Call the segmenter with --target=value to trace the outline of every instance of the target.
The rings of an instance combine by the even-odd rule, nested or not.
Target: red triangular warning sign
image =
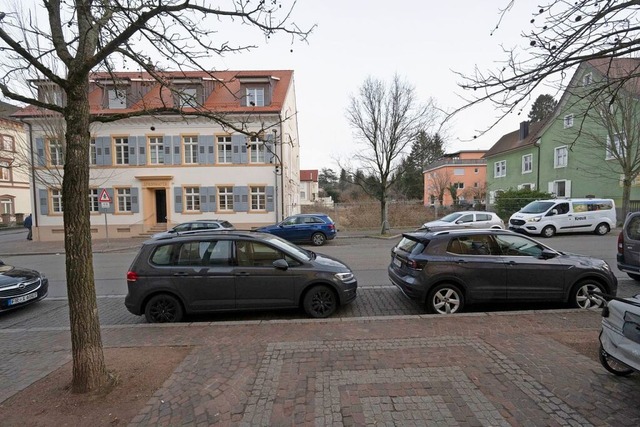
[[[102,189],[99,199],[100,202],[111,202],[111,199],[106,189]]]

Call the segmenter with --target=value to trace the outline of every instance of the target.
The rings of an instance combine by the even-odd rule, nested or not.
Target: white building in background
[[[312,205],[318,201],[319,186],[318,185],[318,170],[300,170],[300,205]]]
[[[23,124],[15,119],[11,119],[9,115],[20,108],[0,101],[0,217],[2,224],[7,225],[22,221],[25,216],[31,213],[31,195],[29,181],[29,168],[26,163],[28,148]]]
[[[90,156],[91,174],[89,202],[93,237],[100,238],[108,237],[125,238],[151,232],[189,220],[217,218],[228,220],[238,228],[247,228],[274,223],[299,211],[299,144],[293,71],[179,72],[163,73],[173,90],[162,87],[150,76],[139,72],[97,73],[92,76],[89,96],[92,114],[112,115],[174,105],[185,112],[203,109],[225,117],[225,121],[256,135],[252,137],[222,126],[211,119],[177,115],[143,115],[113,122],[92,124]],[[60,179],[64,162],[64,148],[39,109],[28,107],[13,115],[31,125],[34,173],[40,178],[35,180],[34,238],[41,240],[63,239],[63,211]],[[64,94],[49,82],[39,81],[40,95],[64,104]]]

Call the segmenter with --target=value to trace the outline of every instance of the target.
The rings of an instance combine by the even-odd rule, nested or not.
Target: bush
[[[527,204],[533,201],[543,199],[549,199],[554,197],[550,193],[534,190],[524,189],[518,190],[511,189],[497,194],[494,206],[495,211],[506,223],[512,214],[518,211]]]

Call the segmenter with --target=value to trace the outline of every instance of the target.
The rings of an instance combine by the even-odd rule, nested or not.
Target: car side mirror
[[[290,267],[289,266],[286,260],[282,259],[276,259],[272,264],[276,269],[285,270],[286,270]]]
[[[549,259],[553,258],[557,256],[557,253],[551,250],[544,248],[546,249],[543,249],[540,255],[540,258],[543,259]]]
[[[462,222],[462,220],[458,220],[454,223],[459,224],[463,223]]]
[[[552,209],[549,213],[549,216],[553,216],[558,214],[558,211],[556,209]]]

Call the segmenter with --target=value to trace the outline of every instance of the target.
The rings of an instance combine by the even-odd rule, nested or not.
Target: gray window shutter
[[[215,148],[213,144],[213,142],[211,145],[207,147],[208,151],[207,156],[207,160],[209,164],[215,164],[216,161],[215,156]]]
[[[134,213],[138,213],[139,211],[139,205],[138,188],[136,187],[132,187],[131,190],[131,198],[132,212]]]
[[[203,212],[209,212],[210,210],[208,204],[208,188],[210,187],[200,187],[199,189],[200,201],[200,211]]]
[[[182,188],[180,187],[174,187],[174,200],[175,212],[178,213],[182,213],[183,209],[182,196]]]
[[[98,159],[98,164],[107,166],[112,165],[111,151],[110,149],[111,141],[111,137],[98,137],[96,140],[97,155]]]
[[[275,151],[274,135],[272,134],[268,134],[266,138],[266,154],[265,159],[266,163],[274,163]]]
[[[111,199],[113,201],[109,204],[109,208],[106,211],[106,213],[110,213],[111,214],[115,213],[116,200],[115,196],[115,192],[113,188],[106,188],[107,193]]]
[[[171,165],[172,163],[172,148],[171,146],[172,142],[172,138],[171,136],[163,135],[163,142],[164,160],[163,160],[165,165]]]
[[[240,162],[244,164],[248,163],[248,151],[246,143],[240,146]]]
[[[245,150],[245,158],[246,156],[246,137],[243,135],[232,135],[231,139],[232,149],[232,163],[237,164],[244,163],[242,159],[242,146]]]
[[[40,212],[43,215],[48,215],[48,190],[46,189],[39,189]]]
[[[132,165],[138,165],[138,153],[137,149],[138,145],[138,139],[139,137],[134,136],[130,136],[129,139],[129,164]]]
[[[172,137],[173,141],[173,163],[174,165],[178,165],[182,164],[181,147],[181,137],[178,135]]]
[[[211,212],[215,212],[217,207],[216,202],[216,196],[217,188],[215,187],[208,187],[208,199],[209,211]]]
[[[36,143],[37,161],[37,165],[40,166],[45,166],[45,158],[44,143],[44,139],[42,138],[36,138]]]
[[[213,158],[208,158],[209,154],[209,148],[214,148],[214,139],[213,135],[200,135],[199,138],[198,164],[214,164],[215,162]]]
[[[272,186],[267,186],[265,192],[266,190],[266,209],[269,213],[270,212],[274,211],[274,187]]]
[[[144,136],[138,136],[137,139],[137,147],[138,151],[137,164],[140,165],[146,165],[146,137]]]
[[[238,212],[248,212],[248,187],[244,186],[237,186],[233,188],[234,206],[234,210]]]

